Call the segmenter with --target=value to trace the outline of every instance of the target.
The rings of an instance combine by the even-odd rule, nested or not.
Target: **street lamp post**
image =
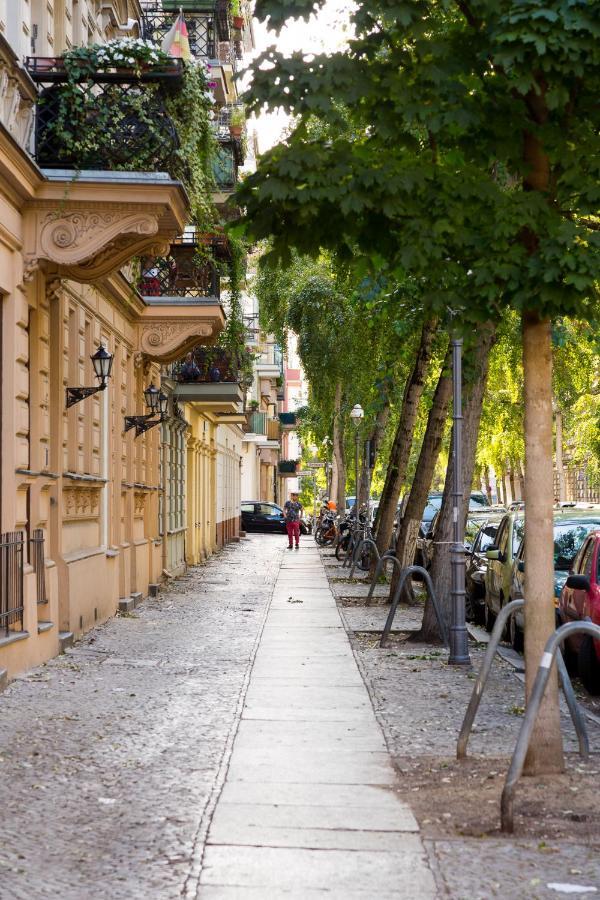
[[[350,413],[355,428],[355,502],[356,516],[358,521],[359,477],[359,427],[361,422],[364,417],[364,410],[360,404],[355,404]]]
[[[464,536],[462,524],[464,517],[460,515],[463,499],[462,445],[463,429],[462,402],[462,338],[454,337],[452,341],[453,369],[453,488],[452,492],[453,504],[453,542],[451,550],[452,587],[451,592],[452,619],[450,630],[450,645],[449,664],[458,665],[471,665],[468,649],[468,635],[466,627],[465,600],[465,567]]]

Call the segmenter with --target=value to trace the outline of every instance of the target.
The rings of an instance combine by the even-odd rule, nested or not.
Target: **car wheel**
[[[578,666],[579,676],[587,691],[594,696],[600,695],[600,663],[597,657],[594,645],[594,641],[591,635],[586,634],[583,638],[580,646],[578,658]]]
[[[524,633],[518,625],[516,621],[516,616],[513,612],[509,619],[508,628],[509,633],[508,638],[511,645],[516,652],[523,653],[524,647]]]
[[[486,602],[484,609],[484,624],[485,630],[490,634],[493,630],[496,619],[495,615],[490,608]]]

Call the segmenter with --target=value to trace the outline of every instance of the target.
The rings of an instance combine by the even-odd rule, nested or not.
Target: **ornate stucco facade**
[[[122,600],[147,596],[149,585],[184,572],[186,565],[201,562],[220,545],[239,536],[241,396],[223,405],[180,397],[165,367],[196,345],[212,345],[225,325],[225,312],[217,297],[199,303],[171,297],[142,297],[136,288],[136,271],[131,262],[142,255],[163,255],[188,222],[189,202],[182,185],[163,173],[41,169],[33,159],[32,144],[36,88],[23,63],[25,55],[56,56],[71,46],[140,34],[142,9],[137,0],[0,0],[0,309],[2,384],[0,422],[2,437],[0,513],[0,668],[12,675],[57,654],[61,646],[114,614]],[[152,383],[163,388],[169,402],[161,425],[139,435],[123,427],[126,416],[147,414],[143,391]],[[108,386],[67,408],[65,390],[96,385],[91,357],[100,344],[114,356]],[[7,580],[13,579],[11,535],[21,535],[23,597],[19,602]]]

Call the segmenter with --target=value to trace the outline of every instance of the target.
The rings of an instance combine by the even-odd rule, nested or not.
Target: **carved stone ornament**
[[[101,486],[77,485],[63,488],[64,510],[66,519],[84,519],[97,518],[99,515],[99,509]]]
[[[149,357],[161,363],[166,363],[174,361],[198,344],[211,338],[218,331],[219,323],[216,318],[190,318],[166,321],[148,322],[140,326],[139,351]]]
[[[28,230],[29,238],[24,261],[24,281],[30,280],[40,261],[45,260],[58,266],[60,274],[83,283],[93,282],[116,271],[134,256],[144,253],[159,255],[166,253],[174,234],[159,232],[159,224],[163,211],[160,206],[136,209],[135,205],[107,204],[106,208],[94,209],[92,203],[86,208],[60,210],[60,206],[52,208],[34,209],[28,211]]]

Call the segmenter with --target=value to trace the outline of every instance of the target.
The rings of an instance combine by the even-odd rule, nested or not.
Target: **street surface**
[[[14,681],[0,697],[0,759],[3,838],[0,850],[0,900],[36,900],[52,896],[67,900],[170,900],[174,898],[333,897],[428,898],[437,896],[414,816],[394,792],[395,773],[313,541],[305,538],[299,553],[285,551],[285,538],[258,535],[227,550],[139,607],[132,615],[116,618],[88,635],[68,653]]]

